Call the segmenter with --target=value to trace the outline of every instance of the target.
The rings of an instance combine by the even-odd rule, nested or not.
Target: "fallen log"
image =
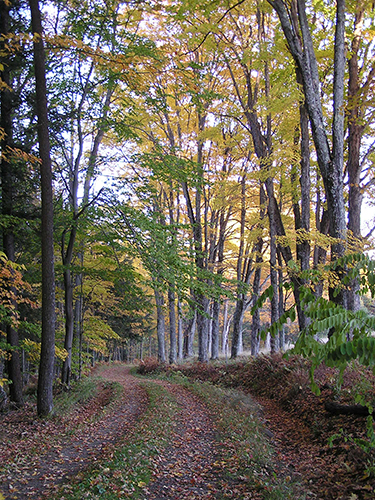
[[[359,405],[343,405],[338,403],[326,401],[325,404],[325,410],[332,414],[336,415],[340,414],[347,415],[370,416],[369,410],[367,406]],[[374,412],[372,415],[374,416]]]

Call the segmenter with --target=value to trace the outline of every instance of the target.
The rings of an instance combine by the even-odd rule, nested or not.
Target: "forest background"
[[[367,366],[374,366],[372,299],[374,292],[374,263],[368,257],[374,225],[368,213],[361,223],[363,200],[371,213],[374,193],[374,9],[372,1],[243,0],[239,1],[87,1],[27,2],[2,0],[0,29],[1,113],[1,227],[2,231],[0,373],[1,398],[6,399],[6,383],[13,403],[23,405],[22,388],[39,365],[38,413],[42,415],[52,411],[52,380],[58,375],[64,385],[79,377],[96,359],[129,360],[155,354],[163,364],[198,354],[199,361],[240,355],[244,348],[256,356],[268,339],[271,352],[285,349],[286,342],[296,343],[295,351],[313,358],[315,367],[324,360],[343,369],[354,357]]]

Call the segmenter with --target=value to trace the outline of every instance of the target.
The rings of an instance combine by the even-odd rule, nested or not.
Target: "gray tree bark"
[[[32,23],[32,31],[39,36],[34,39],[34,62],[36,85],[36,105],[38,120],[38,130],[39,152],[41,163],[40,171],[41,175],[42,221],[42,327],[41,350],[38,382],[37,405],[38,416],[45,417],[53,411],[53,392],[52,394],[54,371],[55,341],[55,285],[53,231],[53,199],[48,114],[45,57],[40,9],[38,0],[29,0]]]
[[[181,360],[182,358],[183,360],[183,325],[182,310],[180,298],[178,298],[177,307],[177,316],[178,320],[177,321],[177,358]]]
[[[361,88],[360,82],[359,52],[361,44],[361,38],[363,27],[365,7],[362,2],[357,2],[354,26],[354,34],[351,46],[351,56],[348,62],[349,75],[348,90],[348,154],[347,167],[349,186],[348,229],[351,231],[353,238],[359,241],[361,237],[361,212],[363,196],[363,186],[361,186],[361,174],[362,168],[360,160],[360,151],[363,134],[366,126],[363,122],[363,115],[359,101]],[[351,281],[350,289],[348,292],[348,308],[353,311],[360,309],[360,301],[358,292],[360,287],[358,278]],[[364,83],[364,87],[367,87],[375,69],[373,68],[371,73]]]
[[[330,236],[336,239],[331,249],[333,259],[344,255],[346,231],[345,209],[343,191],[343,162],[344,140],[344,82],[345,60],[345,0],[337,0],[334,58],[333,113],[332,140],[332,150],[331,152],[322,107],[319,76],[317,62],[307,16],[305,0],[294,0],[289,8],[286,3],[281,0],[268,0],[278,14],[282,28],[290,50],[302,79],[306,106],[308,111],[319,168],[324,184],[327,201],[327,209],[330,216]],[[346,297],[342,291],[336,298],[331,294],[333,300],[346,306]]]
[[[177,349],[176,326],[176,306],[175,293],[174,288],[170,284],[168,291],[168,296],[169,318],[169,328],[170,342],[169,359],[169,363],[172,364],[176,363],[177,359]]]
[[[165,326],[164,303],[164,298],[161,292],[158,291],[156,287],[154,287],[154,292],[157,311],[157,328],[158,350],[158,361],[164,364],[166,361],[165,336]]]

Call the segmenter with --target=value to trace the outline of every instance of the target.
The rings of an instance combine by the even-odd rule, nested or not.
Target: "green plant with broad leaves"
[[[301,302],[306,315],[309,319],[308,326],[301,331],[293,349],[285,355],[298,354],[311,360],[311,385],[314,392],[319,393],[319,388],[314,380],[314,372],[319,365],[324,363],[328,366],[338,368],[340,373],[339,382],[347,365],[354,360],[365,366],[370,368],[375,372],[375,337],[372,336],[375,331],[375,317],[364,308],[354,311],[349,310],[329,299],[322,296],[318,298],[314,292],[314,286],[324,273],[332,275],[338,270],[345,270],[345,274],[337,284],[332,296],[337,295],[341,289],[349,289],[355,281],[359,285],[357,293],[364,295],[371,294],[371,298],[375,298],[375,261],[371,260],[366,254],[350,254],[327,265],[320,271],[312,270],[301,274],[304,284],[300,288]],[[263,336],[269,331],[274,337],[289,318],[293,322],[296,315],[295,305],[291,306],[278,320],[262,332]],[[272,298],[273,292],[272,287],[268,287],[256,303],[253,308],[261,307],[266,300]],[[323,336],[327,336],[329,340],[325,343],[318,339]],[[286,283],[286,287],[291,287],[291,283]]]

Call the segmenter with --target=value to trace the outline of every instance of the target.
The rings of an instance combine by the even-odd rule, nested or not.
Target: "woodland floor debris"
[[[352,380],[344,382],[339,399],[333,383],[334,374],[329,371],[318,374],[323,388],[321,396],[316,396],[309,390],[307,372],[303,362],[299,360],[286,361],[276,357],[259,359],[251,369],[251,363],[204,365],[197,363],[166,368],[166,375],[174,373],[196,380],[207,380],[252,392],[261,406],[259,415],[265,427],[259,430],[271,444],[275,451],[272,464],[263,463],[261,469],[250,477],[249,469],[240,475],[236,451],[244,443],[227,440],[220,444],[218,423],[221,418],[202,398],[176,383],[175,379],[151,382],[162,388],[173,403],[169,443],[153,458],[151,478],[148,484],[139,482],[141,493],[136,497],[149,500],[166,499],[175,500],[232,498],[245,499],[287,498],[273,495],[271,485],[273,476],[282,477],[286,483],[296,478],[300,480],[299,493],[294,493],[293,499],[350,500],[373,500],[375,482],[372,475],[371,450],[367,454],[353,442],[365,435],[366,418],[362,417],[329,415],[324,408],[325,401],[332,398],[344,404],[350,403],[350,388],[359,383],[364,385],[367,392],[371,392],[371,382],[351,373]],[[0,491],[6,499],[61,498],[61,489],[64,485],[67,499],[75,478],[79,478],[111,457],[116,449],[124,443],[143,419],[149,403],[142,381],[129,374],[129,368],[119,365],[99,366],[103,380],[96,396],[81,404],[64,417],[56,417],[43,421],[36,419],[35,410],[29,403],[24,409],[0,415]],[[236,402],[239,420],[241,411],[249,417],[258,411],[239,390]],[[123,385],[123,394],[113,400],[114,382]],[[116,498],[136,498],[129,488],[129,493],[119,490]],[[102,469],[114,478],[120,472]],[[327,439],[337,433],[330,448]],[[228,458],[223,459],[223,445],[226,449]],[[98,495],[87,498],[101,498],[98,484]],[[249,460],[250,466],[257,463]]]

